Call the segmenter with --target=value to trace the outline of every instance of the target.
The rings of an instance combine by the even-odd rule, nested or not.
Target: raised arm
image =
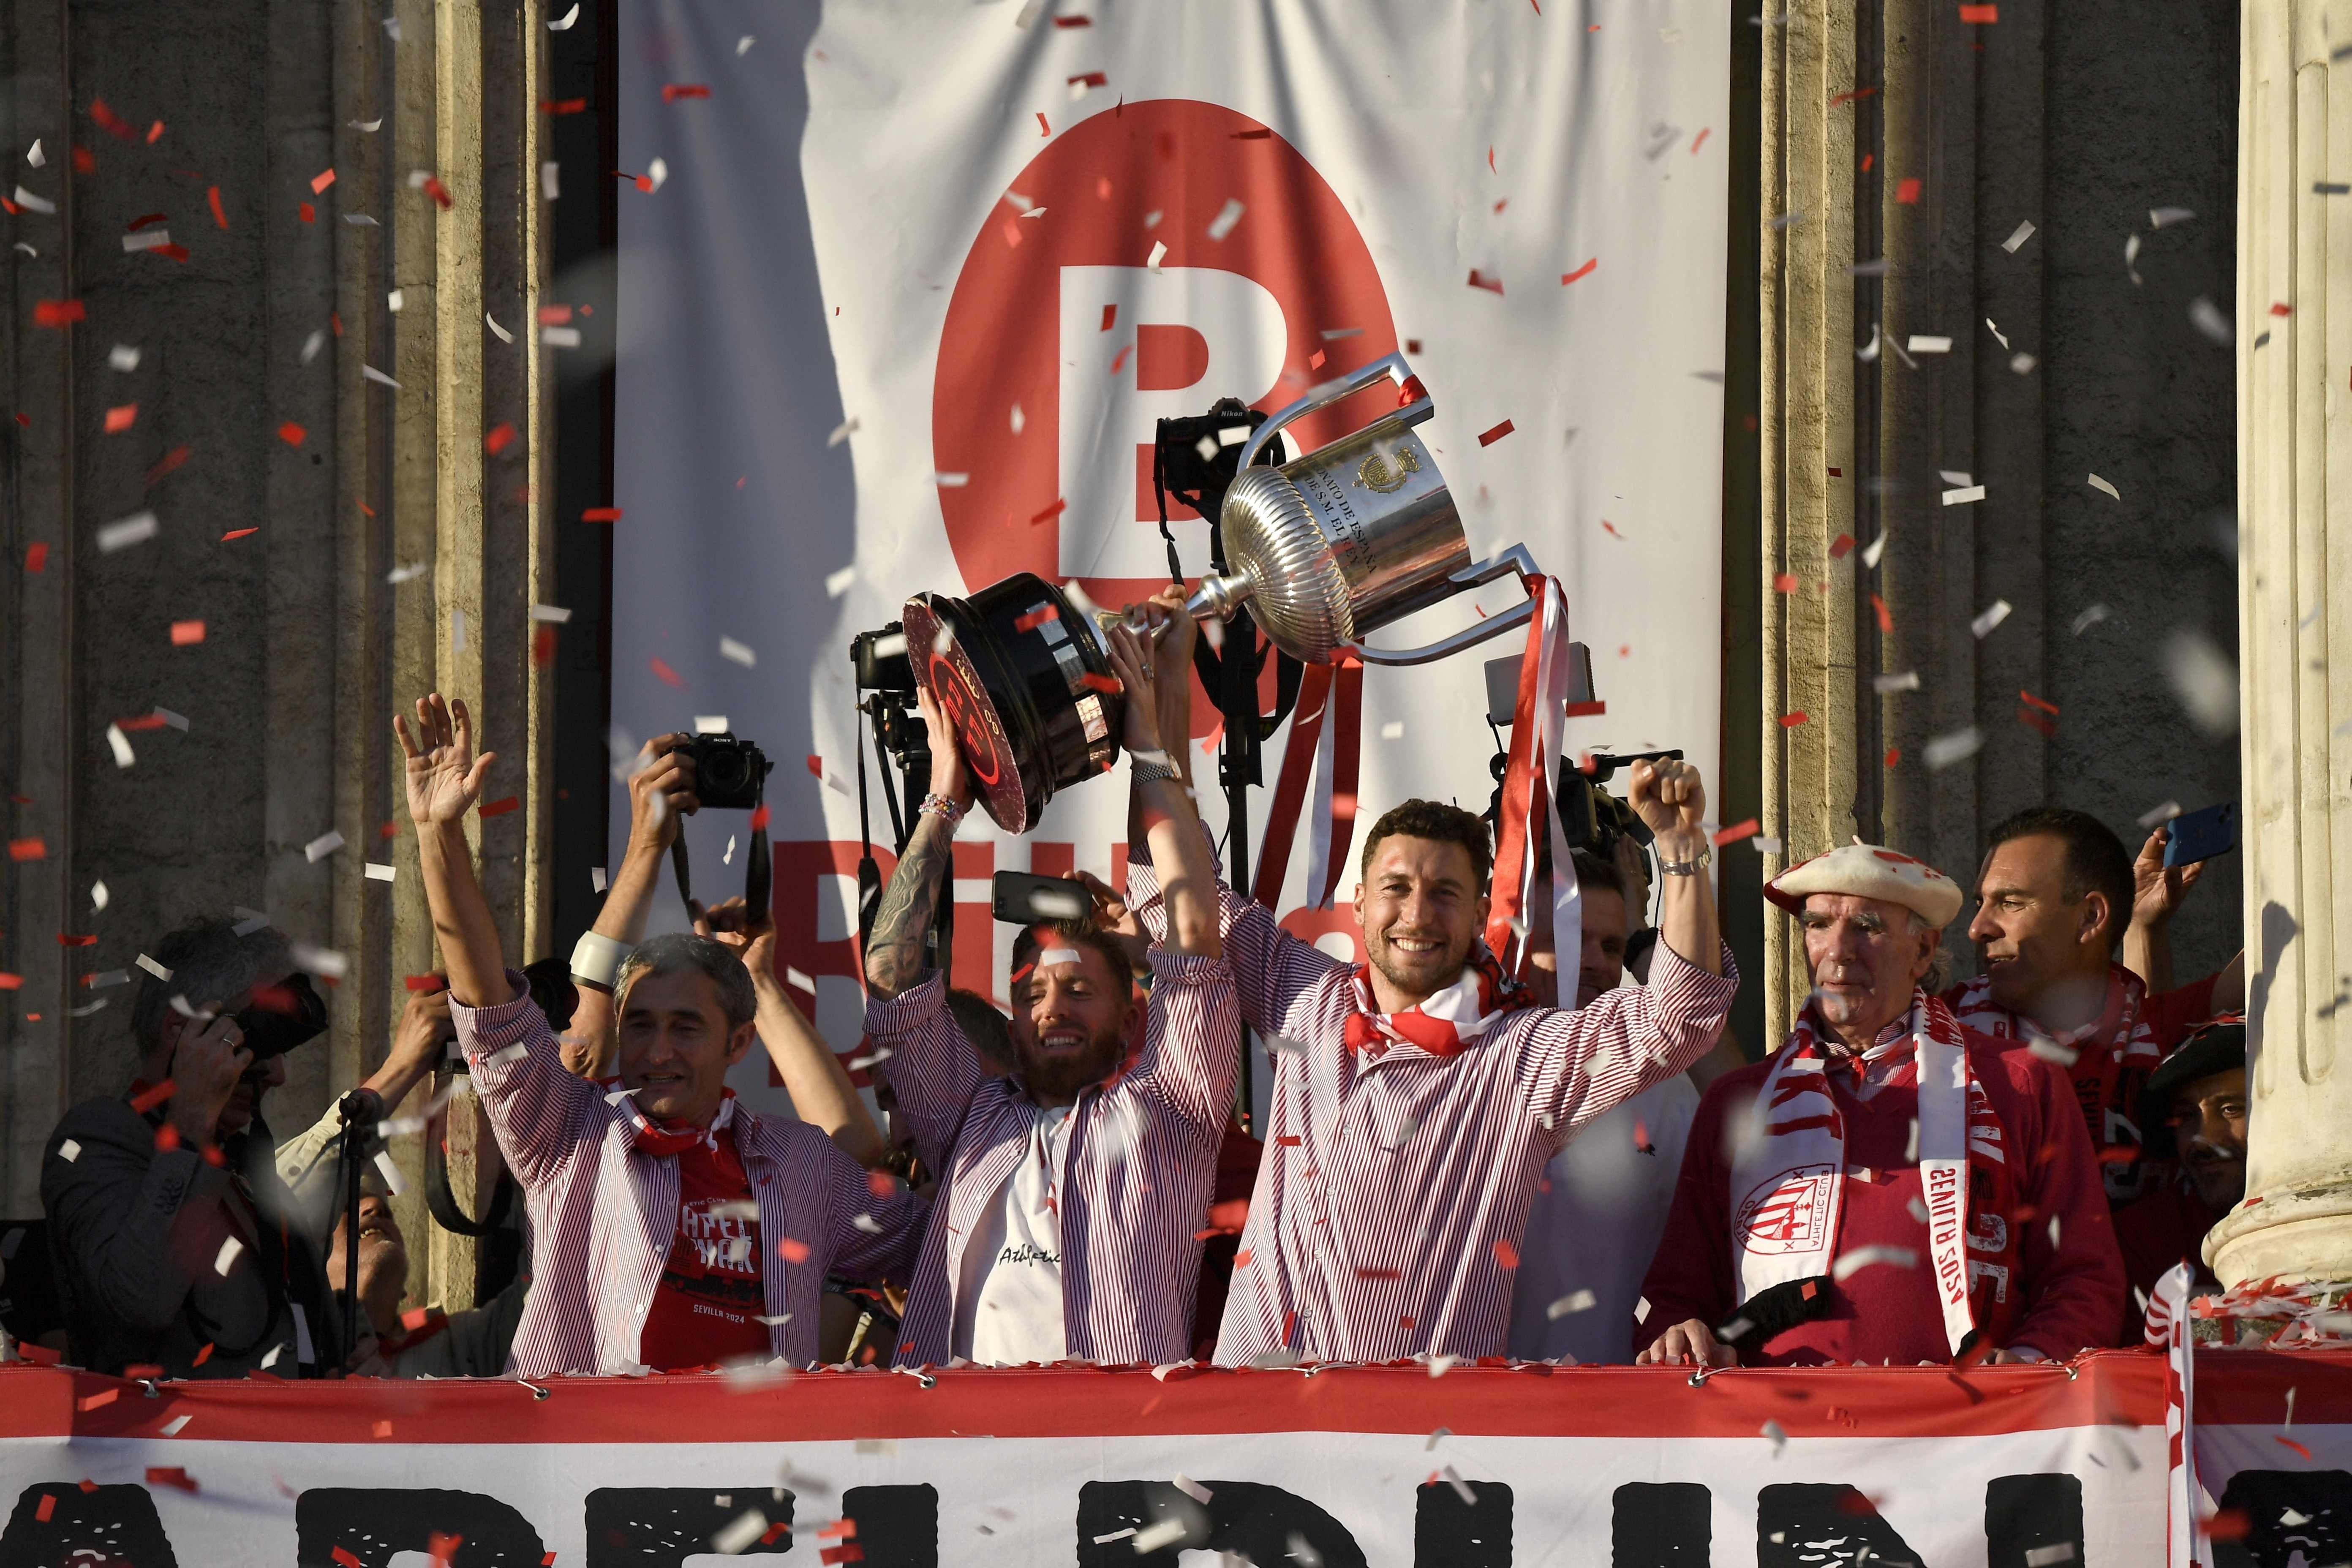
[[[897,997],[919,981],[924,968],[924,943],[936,912],[942,885],[950,872],[955,826],[975,797],[952,728],[927,689],[918,693],[919,708],[929,735],[931,766],[929,792],[918,809],[916,826],[880,900],[864,963],[869,994],[885,1000]]]
[[[496,925],[475,875],[462,819],[478,799],[495,752],[475,757],[472,719],[462,699],[452,704],[436,693],[415,702],[416,734],[412,736],[406,719],[395,715],[395,730],[404,755],[406,796],[418,839],[421,869],[436,934],[441,947],[453,1000],[470,1008],[496,1007],[513,997]]]
[[[1163,736],[1174,735],[1177,755],[1183,753],[1190,729],[1191,656],[1196,628],[1183,606],[1181,589],[1171,588],[1130,612],[1145,623],[1142,632],[1122,624],[1108,630],[1109,656],[1125,689],[1123,736],[1133,775],[1130,823],[1139,816],[1155,866],[1168,868],[1160,882],[1167,923],[1162,944],[1186,955],[1214,959],[1222,954],[1219,885],[1213,859],[1188,781],[1189,769],[1163,750]]]
[[[1712,852],[1709,836],[1703,826],[1706,799],[1698,769],[1673,758],[1636,762],[1630,779],[1630,803],[1653,832],[1664,889],[1659,925],[1661,942],[1685,961],[1710,974],[1723,975],[1722,946],[1708,865]]]
[[[627,847],[590,931],[626,949],[642,942],[666,855],[680,830],[681,816],[698,810],[690,734],[672,733],[647,742],[630,780],[631,826]],[[576,965],[572,975],[581,994],[564,1043],[566,1065],[572,1070],[591,1079],[611,1076],[615,1047],[609,968],[588,961],[604,973],[583,975]]]
[[[696,921],[696,931],[739,951],[751,977],[756,1001],[755,1026],[761,1041],[785,1088],[799,1119],[824,1132],[841,1151],[864,1168],[879,1167],[887,1152],[879,1130],[839,1060],[788,994],[776,974],[773,922],[765,910],[753,921],[739,896],[711,908]]]

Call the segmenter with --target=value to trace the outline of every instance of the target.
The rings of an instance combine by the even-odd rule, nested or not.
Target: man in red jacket
[[[1788,1041],[1766,1061],[1727,1073],[1706,1091],[1690,1131],[1672,1213],[1645,1283],[1637,1362],[1756,1365],[1941,1362],[1988,1350],[1990,1362],[2059,1359],[2112,1342],[2124,1295],[2123,1269],[2093,1154],[2068,1084],[2038,1058],[1965,1030],[1922,984],[1962,896],[1951,879],[1907,856],[1856,844],[1796,866],[1771,882],[1766,896],[1800,917],[1814,991]]]

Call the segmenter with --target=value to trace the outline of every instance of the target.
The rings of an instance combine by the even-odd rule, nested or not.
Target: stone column
[[[1853,288],[1844,269],[1854,262],[1855,18],[1853,0],[1791,0],[1784,24],[1766,29],[1760,92],[1762,214],[1759,409],[1764,579],[1753,587],[1762,597],[1762,833],[1783,839],[1784,853],[1766,858],[1765,875],[1846,841],[1854,829],[1854,625],[1848,602],[1830,584],[1851,565],[1832,561],[1832,544],[1853,529]],[[1809,984],[1792,920],[1774,908],[1765,910],[1765,1047],[1784,1037]]]
[[[2338,194],[2352,178],[2352,68],[2336,100],[2325,0],[2243,0],[2241,25],[2237,343],[2243,877],[2252,1096],[2248,1198],[2208,1236],[2205,1255],[2225,1284],[2265,1278],[2352,1280],[2352,1071],[2338,1072],[2340,1049],[2352,1041],[2352,928],[2336,901],[2352,884],[2352,683],[2331,679],[2329,652],[2338,631],[2352,648],[2352,531],[2340,544],[2329,536],[2331,486],[2352,496],[2352,414],[2344,387],[2352,368],[2352,199]]]

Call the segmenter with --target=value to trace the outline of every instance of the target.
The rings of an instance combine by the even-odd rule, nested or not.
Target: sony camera
[[[702,808],[751,810],[759,805],[770,764],[757,745],[738,738],[730,731],[696,735],[688,751],[695,766],[695,794]]]
[[[1644,847],[1654,840],[1652,831],[1627,802],[1603,788],[1617,768],[1645,760],[1681,759],[1684,752],[1677,749],[1622,755],[1594,754],[1589,773],[1564,757],[1557,801],[1563,835],[1571,849],[1583,848],[1605,859],[1613,857],[1619,839],[1629,837]]]

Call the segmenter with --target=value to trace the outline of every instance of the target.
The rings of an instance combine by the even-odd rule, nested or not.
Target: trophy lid
[[[1056,792],[1109,769],[1115,758],[1119,690],[1097,627],[1060,588],[1026,573],[1014,574],[964,599],[925,593],[906,602],[902,618],[917,682],[931,692],[953,727],[983,809],[1005,832],[1027,832]]]

